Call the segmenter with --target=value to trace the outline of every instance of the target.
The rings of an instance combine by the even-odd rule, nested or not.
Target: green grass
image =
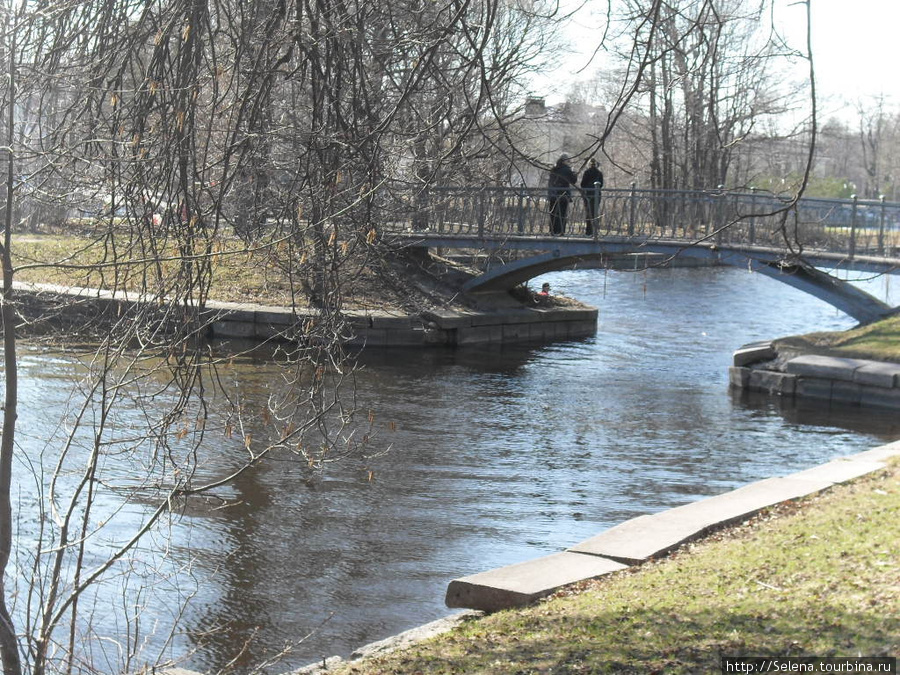
[[[900,316],[894,316],[852,330],[836,332],[821,332],[781,339],[778,343],[794,349],[809,352],[822,353],[848,357],[900,362]]]
[[[336,673],[667,673],[719,673],[721,656],[898,656],[900,648],[900,473],[897,462],[890,469],[803,501],[778,507],[746,523],[684,548],[671,557],[573,588],[533,607],[499,613],[471,621],[445,635],[386,656],[346,665]]]

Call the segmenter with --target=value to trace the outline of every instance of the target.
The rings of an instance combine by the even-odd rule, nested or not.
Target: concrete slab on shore
[[[854,371],[854,380],[860,384],[888,389],[894,388],[900,386],[900,364],[884,362],[876,362],[868,362]]]
[[[848,457],[844,457],[786,476],[761,480],[725,493],[654,514],[640,516],[624,522],[570,548],[565,552],[455,580],[448,586],[446,602],[449,607],[462,607],[491,611],[528,604],[567,584],[598,576],[664,555],[685,543],[718,528],[750,517],[762,510],[777,504],[807,496],[881,469],[888,458],[900,456],[900,440]]]
[[[734,352],[733,359],[733,365],[736,367],[741,367],[760,362],[774,359],[778,355],[771,340],[764,342],[757,342],[745,345]]]
[[[626,568],[623,564],[599,557],[570,552],[563,552],[453,580],[448,587],[445,600],[448,607],[460,607],[491,611],[527,605],[568,584],[605,575]]]
[[[738,520],[776,503],[804,496],[876,470],[893,457],[900,457],[900,440],[783,477],[763,480],[724,494],[650,516],[640,516],[579,545],[579,547],[605,536],[610,544],[609,532],[616,530],[623,534],[629,525],[631,536],[642,537],[641,527],[659,528],[660,524],[667,525],[665,515],[676,511],[689,525],[687,530],[725,519]],[[603,575],[627,567],[605,557],[582,553],[574,553],[575,546],[569,551],[451,581],[447,594],[447,604],[452,607],[483,608],[490,611],[527,604],[567,584]],[[358,659],[400,647],[429,635],[446,630],[469,616],[463,613],[367,646],[355,651],[350,659]],[[294,671],[289,675],[311,675],[325,672],[343,661],[339,656]],[[171,675],[197,675],[186,671],[170,671]],[[709,514],[719,510],[718,516]]]
[[[785,372],[807,377],[811,377],[834,380],[843,380],[852,381],[854,373],[857,369],[865,366],[868,362],[864,360],[840,357],[817,355],[804,355],[793,358],[785,364]]]
[[[840,458],[830,462],[792,474],[786,478],[794,479],[819,481],[817,480],[829,481],[833,484],[843,483],[875,471],[884,467],[884,463],[875,460],[851,459]]]
[[[900,457],[900,441],[896,441],[874,448],[870,450],[854,454],[844,458],[851,461],[873,461],[880,462],[889,460],[894,457]]]
[[[790,359],[782,365],[754,361],[757,354],[768,355],[764,344],[754,343],[743,347],[734,352],[734,365],[729,368],[729,381],[732,386],[742,389],[766,392],[770,394],[822,400],[844,405],[896,409],[900,409],[900,363],[887,362],[812,354],[801,355]]]
[[[543,307],[523,305],[502,293],[503,303],[486,303],[482,309],[440,309],[414,314],[388,309],[347,309],[344,313],[350,329],[345,336],[346,343],[355,347],[423,347],[435,345],[463,346],[470,345],[521,343],[585,337],[595,334],[598,310],[584,305]],[[245,302],[230,302],[209,300],[199,318],[206,324],[208,337],[248,340],[308,340],[316,337],[304,334],[306,325],[317,320],[315,313],[301,308],[277,307]],[[41,284],[22,284],[16,282],[16,289],[32,295],[68,296],[94,305],[108,312],[115,302],[120,306],[137,303],[151,303],[156,307],[165,299],[157,296]]]
[[[568,549],[570,551],[601,556],[627,564],[637,564],[661,556],[715,528],[739,521],[775,504],[808,495],[831,486],[835,483],[829,479],[782,477],[762,480],[726,493],[650,515],[640,516],[625,522]]]

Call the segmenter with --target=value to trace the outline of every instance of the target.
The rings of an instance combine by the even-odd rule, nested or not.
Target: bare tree
[[[0,463],[0,569],[17,581],[0,599],[0,648],[5,674],[137,669],[162,657],[141,652],[144,638],[138,605],[151,577],[167,573],[162,562],[143,563],[138,553],[145,541],[164,542],[182,510],[207,498],[226,499],[222,488],[276,454],[291,459],[305,472],[371,449],[350,432],[360,424],[344,386],[353,373],[345,346],[344,299],[361,273],[390,254],[377,229],[404,202],[392,194],[396,185],[426,186],[490,155],[519,74],[540,54],[528,40],[514,40],[511,25],[529,35],[538,14],[532,6],[494,0],[390,3],[339,0],[239,2],[101,0],[97,2],[3,4],[2,60],[7,78],[3,99],[3,315],[5,403]],[[31,318],[13,282],[17,273],[50,267],[68,269],[83,285],[105,289],[119,299],[88,321],[79,307],[80,333],[90,332],[97,347],[81,353],[81,376],[43,445],[16,445],[18,327]],[[222,360],[203,345],[206,328],[216,318],[207,308],[222,257],[261,252],[289,278],[297,322],[283,333],[283,385],[272,392],[265,410],[248,411],[237,391],[222,382]],[[59,259],[16,262],[14,237],[21,224],[78,214],[84,248],[97,259],[85,265],[73,252]],[[126,637],[103,666],[89,646],[101,628],[94,616],[97,588],[112,587],[132,608],[123,617]],[[210,438],[240,446],[241,460],[211,471]],[[16,488],[38,496],[36,510],[13,513],[10,500]]]
[[[858,137],[865,182],[861,186],[861,194],[867,198],[877,199],[882,195],[887,182],[888,170],[888,149],[891,144],[891,137],[896,127],[896,121],[892,120],[886,109],[886,102],[882,95],[870,101],[859,101],[856,106],[859,127]]]
[[[785,52],[766,25],[767,2],[748,7],[743,2],[687,1],[654,3],[648,11],[634,5],[624,20],[635,29],[630,41],[642,46],[643,58],[636,70],[643,76],[634,80],[639,94],[635,100],[648,117],[647,136],[651,152],[651,186],[661,188],[706,188],[741,180],[734,174],[734,158],[740,154],[743,144],[769,120],[785,113],[793,103],[793,93],[781,85]],[[624,54],[633,64],[635,55],[630,51]]]

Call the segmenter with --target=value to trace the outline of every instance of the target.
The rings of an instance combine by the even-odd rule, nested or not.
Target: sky
[[[900,74],[897,69],[900,16],[900,3],[894,0],[811,0],[812,41],[817,83],[826,114],[836,103],[835,98],[842,97],[853,101],[862,97],[883,94],[892,105],[900,105]],[[785,29],[800,32],[805,29],[805,8],[785,2],[778,9],[780,16],[776,15],[776,21],[780,21]]]
[[[900,0],[811,0],[812,43],[822,117],[841,114],[840,98],[851,105],[859,98],[884,93],[889,104],[900,106],[900,57]],[[576,72],[587,62],[588,53],[577,53],[568,58],[565,66],[536,80],[534,93],[545,96],[552,103],[563,99],[572,83],[588,77],[594,68],[590,67],[581,73]],[[794,0],[776,0],[774,22],[796,48],[805,47],[806,10]],[[568,39],[575,45],[584,45],[585,50],[595,45],[601,30],[599,21],[582,9],[567,32]],[[587,0],[586,8],[592,5],[606,9],[606,1]]]

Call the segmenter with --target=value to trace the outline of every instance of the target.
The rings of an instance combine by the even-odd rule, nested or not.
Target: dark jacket
[[[569,187],[577,183],[577,176],[570,166],[561,162],[556,164],[550,172],[548,184],[548,196],[553,200],[570,196]]]
[[[595,189],[595,183],[599,184],[598,187],[602,188],[604,184],[603,172],[598,167],[589,167],[583,174],[580,185],[583,190]]]

